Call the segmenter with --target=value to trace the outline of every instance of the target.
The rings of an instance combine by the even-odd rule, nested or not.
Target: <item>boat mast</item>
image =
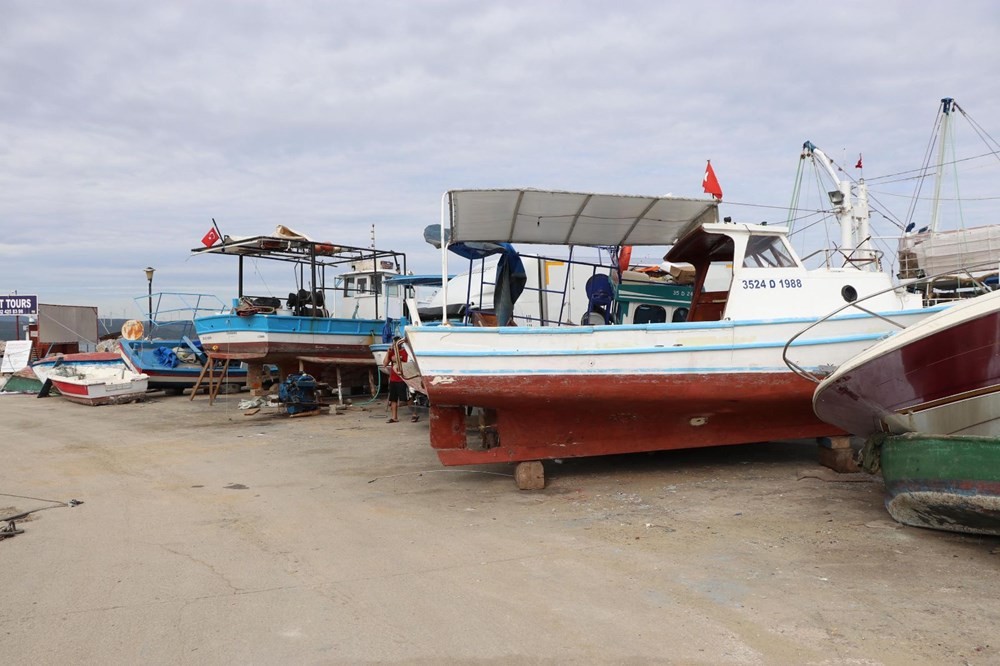
[[[941,127],[939,135],[938,157],[935,181],[935,189],[932,201],[931,221],[929,227],[931,232],[936,232],[938,223],[940,200],[940,193],[943,177],[945,153],[945,147],[952,108],[957,107],[952,97],[941,98]]]
[[[857,250],[857,257],[869,271],[877,269],[869,239],[870,234],[869,219],[870,215],[868,201],[867,186],[863,178],[857,182],[857,199],[855,204],[852,197],[850,181],[839,177],[830,158],[810,141],[803,143],[802,158],[812,158],[814,163],[818,163],[838,188],[828,193],[833,207],[833,211],[840,226],[841,236],[840,249],[850,261],[853,253]]]

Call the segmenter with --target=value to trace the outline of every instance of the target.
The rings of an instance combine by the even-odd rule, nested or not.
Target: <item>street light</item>
[[[148,302],[149,324],[149,335],[151,335],[153,323],[152,292],[152,285],[153,275],[155,271],[154,267],[146,267],[144,270],[148,283]]]

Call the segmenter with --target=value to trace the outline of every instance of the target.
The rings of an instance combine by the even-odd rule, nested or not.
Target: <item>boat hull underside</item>
[[[327,335],[324,340],[314,341],[304,338],[287,340],[274,337],[260,335],[254,337],[220,334],[216,335],[201,336],[204,347],[213,357],[235,360],[280,364],[284,362],[308,359],[313,362],[321,362],[341,364],[375,365],[370,351],[371,337],[352,337],[340,336],[340,340]]]
[[[431,384],[431,443],[445,466],[591,456],[838,435],[843,431],[814,417],[809,399],[815,385],[789,372],[747,373],[609,375],[455,376]],[[464,406],[472,394],[476,396],[472,415]]]
[[[888,437],[883,444],[880,459],[886,490],[886,508],[895,520],[907,525],[967,533],[1000,535],[1000,440],[994,438],[911,434]]]

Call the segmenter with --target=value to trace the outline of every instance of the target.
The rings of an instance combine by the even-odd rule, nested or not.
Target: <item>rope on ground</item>
[[[477,470],[459,469],[437,469],[433,470],[427,470],[403,473],[399,474],[375,477],[366,483],[374,483],[374,481],[394,478],[411,475],[420,475],[432,473],[441,473],[445,472],[460,473],[475,473],[500,476],[513,478],[513,474]]]

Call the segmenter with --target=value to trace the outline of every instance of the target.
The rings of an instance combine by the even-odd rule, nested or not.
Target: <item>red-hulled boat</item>
[[[914,432],[950,435],[1000,436],[1000,291],[963,301],[878,343],[842,365],[816,388],[813,402],[815,413],[823,420],[855,435],[866,436],[880,432],[897,434]]]

